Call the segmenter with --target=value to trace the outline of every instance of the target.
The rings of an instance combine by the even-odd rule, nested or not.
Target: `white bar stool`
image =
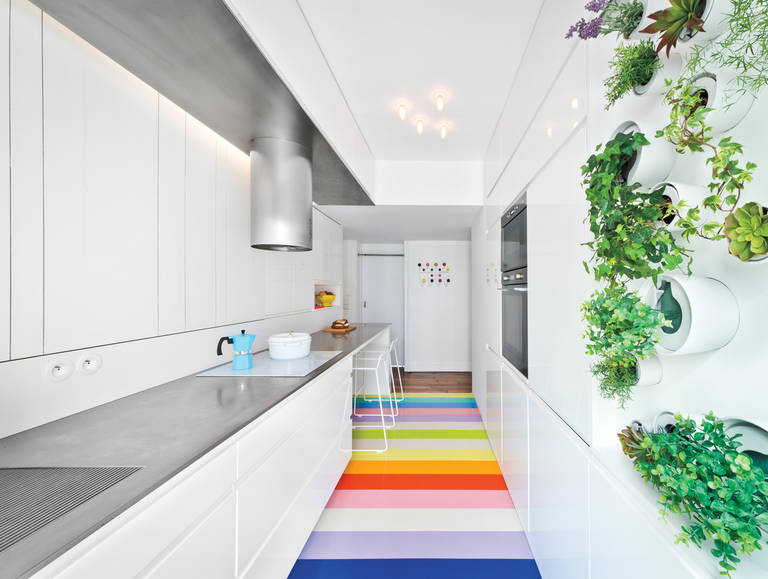
[[[393,405],[393,396],[387,391],[390,413],[385,415],[382,386],[380,376],[384,365],[385,353],[381,353],[378,357],[356,355],[354,359],[353,368],[354,377],[353,380],[353,415],[358,417],[365,416],[376,416],[376,414],[362,414],[358,413],[357,404],[358,393],[357,382],[357,377],[360,373],[373,372],[375,379],[379,409],[380,411],[381,424],[377,425],[353,424],[353,429],[381,429],[384,442],[384,447],[380,449],[355,449],[355,452],[376,452],[380,453],[388,450],[388,440],[386,432],[387,428],[395,427],[395,421],[396,411]],[[386,418],[391,418],[392,424],[388,425]],[[366,382],[364,379],[363,383],[365,386]]]
[[[377,356],[382,353],[386,354],[391,381],[391,390],[394,394],[396,403],[401,402],[405,400],[401,366],[399,363],[399,358],[397,352],[397,345],[399,338],[397,337],[390,342],[388,349],[372,349],[364,350],[361,354],[373,357]],[[395,373],[394,368],[397,368],[397,383],[395,380]],[[397,395],[397,384],[399,384],[400,396]],[[366,399],[364,394],[364,400],[369,401],[373,399]]]

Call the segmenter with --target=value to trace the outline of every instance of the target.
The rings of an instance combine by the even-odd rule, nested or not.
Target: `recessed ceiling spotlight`
[[[447,129],[445,125],[442,125],[440,129],[440,133],[441,139],[445,139],[447,135]]]
[[[405,120],[406,116],[406,108],[404,104],[400,104],[398,110],[399,116],[401,120]]]
[[[553,128],[550,126],[548,126],[546,130],[546,133],[548,137],[552,137],[553,133]]]
[[[579,122],[577,119],[576,121],[574,121],[572,126],[574,127],[572,128],[577,128],[579,126]]]
[[[422,120],[417,120],[416,127],[417,132],[420,136],[423,132],[424,128],[424,124]]]
[[[579,100],[577,97],[573,97],[571,101],[571,106],[574,110],[578,109],[579,105]]]
[[[441,112],[444,110],[445,103],[445,99],[443,95],[439,94],[436,97],[436,102],[437,110]]]

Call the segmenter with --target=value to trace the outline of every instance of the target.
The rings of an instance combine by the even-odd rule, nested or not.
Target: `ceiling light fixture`
[[[401,120],[405,120],[406,116],[406,108],[404,104],[400,104],[399,107],[398,112],[399,110],[399,116]]]
[[[416,124],[416,129],[418,134],[421,135],[423,132],[424,128],[424,124],[422,120],[418,120]]]
[[[571,101],[571,106],[574,110],[578,109],[579,105],[579,100],[577,97],[573,97]]]
[[[550,126],[548,126],[546,130],[546,132],[548,137],[552,137],[553,133],[553,128]]]
[[[436,102],[437,110],[441,112],[444,110],[445,103],[445,99],[443,95],[440,94],[436,96]]]
[[[445,139],[447,135],[447,129],[445,125],[442,125],[440,129],[440,133],[441,139]]]

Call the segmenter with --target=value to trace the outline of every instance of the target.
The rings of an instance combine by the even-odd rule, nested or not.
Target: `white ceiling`
[[[502,0],[389,0],[385,2],[366,0],[297,0],[364,136],[377,160],[440,161],[482,159],[498,119],[541,4],[541,0],[518,1]],[[442,114],[435,109],[434,96],[439,93],[446,95],[446,107]],[[399,119],[396,109],[401,101],[410,109],[406,122]],[[425,121],[424,135],[418,136],[415,127],[417,117]],[[448,128],[448,139],[440,140],[439,127],[444,122]]]
[[[408,240],[469,240],[472,222],[479,208],[474,206],[322,206],[321,210],[335,220],[343,225],[344,238],[355,240],[365,243],[377,243],[398,242]]]

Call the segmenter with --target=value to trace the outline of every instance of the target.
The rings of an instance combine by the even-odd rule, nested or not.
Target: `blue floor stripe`
[[[472,578],[493,579],[541,579],[534,559],[343,559],[299,559],[293,567],[289,579],[343,579],[347,578],[382,579],[468,579]]]

